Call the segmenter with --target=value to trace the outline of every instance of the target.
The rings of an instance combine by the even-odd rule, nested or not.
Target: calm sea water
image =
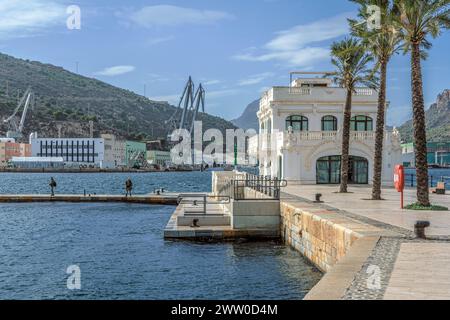
[[[305,260],[299,253],[275,242],[214,243],[206,244],[183,242],[163,241],[163,229],[173,211],[174,207],[119,204],[79,204],[50,203],[46,204],[0,204],[0,299],[301,299],[321,278],[322,274]],[[121,193],[123,183],[129,175],[134,181],[138,193],[151,192],[154,187],[166,186],[173,191],[209,191],[211,187],[211,175],[207,173],[164,173],[160,174],[57,174],[53,175],[58,182],[58,191],[64,193],[80,192],[84,188],[97,193]],[[48,193],[47,181],[50,176],[45,174],[0,174],[0,193]],[[81,291],[68,291],[66,268],[71,265],[78,265],[81,270]]]

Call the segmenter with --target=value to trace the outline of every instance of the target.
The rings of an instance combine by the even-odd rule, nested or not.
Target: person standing
[[[51,177],[49,184],[49,185],[51,189],[51,196],[53,197],[55,196],[54,191],[54,190],[57,186],[57,184],[53,177]]]
[[[130,178],[128,178],[125,184],[126,192],[126,198],[128,195],[129,194],[131,198],[132,194],[133,184]]]

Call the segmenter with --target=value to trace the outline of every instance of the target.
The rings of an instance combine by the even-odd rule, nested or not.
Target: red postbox
[[[404,206],[404,197],[405,177],[405,173],[404,166],[402,165],[398,165],[395,167],[394,176],[394,182],[396,190],[401,193],[401,207],[403,210]]]

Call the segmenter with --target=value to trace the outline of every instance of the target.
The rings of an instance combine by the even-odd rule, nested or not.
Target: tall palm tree
[[[387,77],[387,70],[391,57],[400,49],[401,39],[399,32],[396,31],[393,25],[394,14],[393,11],[393,2],[390,0],[350,0],[360,5],[359,18],[368,23],[361,23],[355,20],[349,20],[353,35],[361,39],[363,43],[376,59],[376,65],[375,70],[380,72],[380,81],[378,93],[377,123],[376,130],[373,179],[372,200],[381,200],[382,171],[383,165],[383,155],[385,128],[386,95]],[[374,5],[380,8],[381,17],[380,26],[375,28],[369,28],[369,23],[371,15],[369,8]]]
[[[344,116],[342,144],[341,179],[340,192],[344,193],[348,192],[349,163],[350,131],[352,107],[352,96],[356,88],[360,84],[373,87],[373,72],[368,65],[373,61],[371,56],[367,53],[365,48],[360,41],[355,38],[350,37],[341,41],[335,42],[331,46],[332,63],[336,68],[336,72],[334,75],[334,80],[337,84],[346,89],[346,99],[344,111]]]
[[[421,60],[427,57],[426,50],[431,48],[432,45],[428,38],[430,37],[435,38],[441,34],[442,29],[448,29],[450,26],[450,0],[394,0],[394,10],[396,14],[395,23],[401,34],[405,43],[404,48],[405,52],[411,52],[411,75],[412,97],[415,151],[416,172],[417,180],[417,199],[419,204],[426,207],[430,206],[427,155],[427,147],[425,115],[422,74]]]

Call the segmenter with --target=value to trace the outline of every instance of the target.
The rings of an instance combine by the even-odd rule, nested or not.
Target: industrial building
[[[0,167],[4,167],[8,166],[9,161],[14,157],[27,157],[31,156],[31,145],[23,143],[16,143],[14,139],[10,138],[2,138],[0,141]]]
[[[63,169],[65,166],[64,158],[60,157],[13,157],[9,163],[11,167],[21,169]]]
[[[429,165],[444,166],[450,166],[450,142],[431,142],[427,144],[427,159]],[[415,167],[415,148],[414,143],[409,143],[407,144],[402,144],[402,161],[405,166],[410,167]]]
[[[30,134],[31,153],[33,157],[44,157],[49,158],[58,157],[62,157],[66,163],[73,164],[78,164],[93,165],[103,167],[104,155],[104,138],[38,138],[36,133]]]
[[[163,167],[170,164],[172,162],[171,159],[171,153],[168,151],[152,150],[148,150],[147,153],[147,159],[149,163],[149,164],[156,165]]]

